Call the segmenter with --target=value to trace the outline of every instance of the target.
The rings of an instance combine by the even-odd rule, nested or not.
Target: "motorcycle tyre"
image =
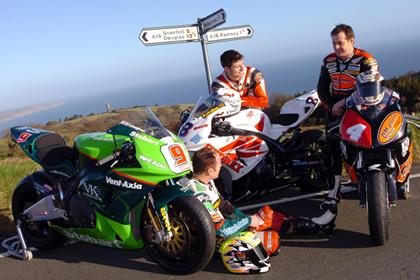
[[[184,275],[194,273],[201,270],[207,266],[213,256],[216,245],[216,237],[214,225],[208,212],[204,206],[196,197],[190,196],[184,196],[171,201],[168,205],[168,207],[173,206],[184,211],[193,219],[196,226],[197,233],[196,237],[200,237],[196,240],[197,242],[199,251],[196,257],[192,259],[182,260],[178,261],[167,257],[162,254],[156,244],[148,240],[146,226],[150,224],[146,209],[143,211],[142,218],[142,229],[141,233],[145,248],[151,259],[164,269],[172,273]],[[169,220],[174,219],[170,215]]]
[[[378,246],[383,245],[389,237],[389,218],[390,212],[389,205],[387,199],[387,184],[384,171],[374,171],[368,172],[366,180],[366,184],[368,205],[368,215],[370,238],[373,245]]]
[[[38,222],[32,222],[32,226],[34,224],[42,228],[42,236],[38,236],[34,231],[30,229],[31,225],[30,225],[24,221],[21,221],[21,230],[27,246],[35,247],[41,250],[45,250],[52,249],[59,247],[66,242],[66,238],[58,232],[50,227],[50,222],[46,221]],[[17,224],[17,220],[19,216],[23,213],[23,211],[38,201],[38,196],[32,184],[18,186],[14,192],[12,200],[12,208],[13,216],[15,224]]]

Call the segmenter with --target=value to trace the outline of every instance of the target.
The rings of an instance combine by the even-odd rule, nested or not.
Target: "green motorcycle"
[[[126,110],[118,117],[125,120],[109,128],[106,133],[88,133],[75,137],[73,148],[66,145],[62,137],[50,131],[20,126],[11,128],[12,137],[29,157],[42,166],[43,171],[37,171],[23,179],[16,188],[13,195],[12,206],[14,219],[23,248],[27,249],[26,244],[41,249],[56,248],[69,239],[119,249],[140,249],[145,247],[151,258],[163,268],[173,273],[182,274],[192,273],[203,269],[211,259],[215,249],[215,233],[214,226],[207,211],[200,201],[195,198],[190,191],[176,184],[176,180],[191,171],[191,164],[186,148],[180,139],[165,128],[148,108]]]

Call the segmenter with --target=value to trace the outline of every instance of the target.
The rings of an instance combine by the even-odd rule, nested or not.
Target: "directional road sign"
[[[226,12],[222,9],[219,10],[211,14],[206,17],[199,20],[198,23],[201,24],[202,24],[202,33],[206,33],[209,30],[226,22]]]
[[[150,45],[166,44],[181,43],[188,42],[199,41],[198,25],[181,25],[179,26],[173,26],[150,28],[143,28],[140,34],[139,38],[143,44],[147,46]]]
[[[209,43],[213,43],[223,41],[252,38],[253,32],[254,32],[251,26],[249,25],[244,25],[240,26],[236,26],[211,30],[206,33],[207,35],[207,42]]]

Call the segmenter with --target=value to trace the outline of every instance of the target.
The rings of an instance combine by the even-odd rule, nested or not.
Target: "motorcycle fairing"
[[[372,148],[372,132],[371,125],[356,112],[352,109],[348,109],[345,113],[341,122],[340,128],[340,132],[342,139],[351,143],[355,145],[355,146],[359,146],[365,148]]]
[[[143,240],[135,234],[139,230],[134,228],[135,222],[124,224],[107,217],[99,212],[95,210],[96,218],[96,224],[95,228],[62,228],[56,225],[50,225],[56,230],[71,240],[94,244],[96,245],[114,248],[135,249],[139,249],[143,247]],[[142,200],[132,211],[136,211],[141,212],[145,204],[145,200]]]

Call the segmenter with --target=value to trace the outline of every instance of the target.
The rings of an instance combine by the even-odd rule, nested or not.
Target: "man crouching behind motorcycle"
[[[305,234],[322,233],[331,234],[334,228],[334,222],[324,225],[320,225],[307,218],[287,215],[273,210],[267,205],[261,208],[256,214],[248,215],[235,208],[229,201],[223,199],[214,184],[213,180],[218,178],[221,166],[220,156],[210,148],[205,147],[194,153],[192,160],[194,173],[192,178],[184,177],[177,183],[192,190],[197,198],[205,205],[214,223],[218,240],[218,250],[227,269],[233,273],[258,273],[267,272],[270,267],[269,255],[275,255],[279,248],[279,233],[296,233]]]

